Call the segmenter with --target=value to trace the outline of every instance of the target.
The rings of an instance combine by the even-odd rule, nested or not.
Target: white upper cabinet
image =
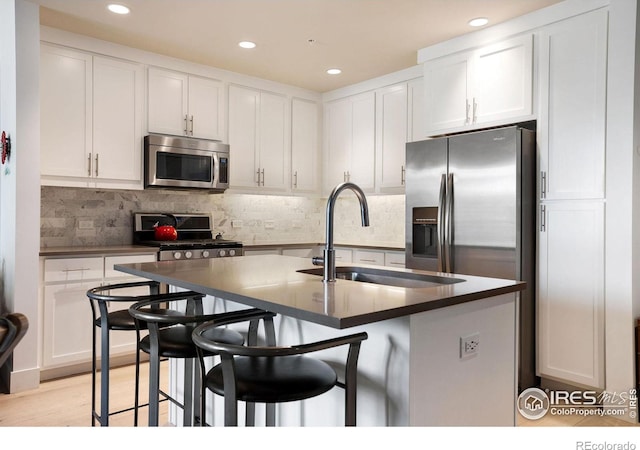
[[[419,141],[427,138],[426,127],[426,109],[425,98],[424,79],[421,77],[408,82],[407,86],[408,92],[408,129],[407,134],[409,142]]]
[[[408,90],[407,83],[401,83],[376,90],[376,185],[379,192],[396,193],[404,191],[405,171],[405,150],[408,139]]]
[[[426,134],[431,136],[443,133],[511,122],[531,118],[533,111],[532,107],[533,89],[533,36],[527,34],[472,51],[459,53],[424,62],[424,77],[426,112]]]
[[[319,110],[317,102],[294,98],[292,99],[291,128],[291,188],[293,192],[317,193],[319,189]]]
[[[148,70],[148,126],[150,132],[155,133],[194,137],[218,140],[224,140],[224,100],[223,95],[225,86],[220,81],[168,70],[151,67]]]
[[[41,50],[41,168],[42,184],[49,185],[142,188],[142,152],[144,83],[142,65],[43,44]]]
[[[240,86],[232,85],[229,89],[229,121],[230,169],[230,184],[231,188],[249,189],[256,192],[273,191],[285,191],[289,185],[288,155],[289,143],[287,136],[287,102],[285,96]]]
[[[607,59],[607,11],[601,10],[575,17],[544,28],[540,33],[540,110],[537,139],[540,151],[541,199],[560,199],[604,198],[605,176],[606,83]]]
[[[375,92],[368,92],[335,101],[325,105],[325,155],[324,188],[328,193],[338,184],[346,181],[350,181],[358,185],[364,190],[373,191],[375,174]]]

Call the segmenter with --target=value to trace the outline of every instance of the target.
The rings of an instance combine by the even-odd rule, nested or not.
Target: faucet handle
[[[312,264],[318,266],[323,266],[324,264],[324,258],[319,256],[316,256],[312,257]]]

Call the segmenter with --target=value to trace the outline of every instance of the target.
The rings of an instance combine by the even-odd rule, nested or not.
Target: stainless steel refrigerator
[[[535,370],[535,181],[536,166],[535,132],[519,126],[501,128],[456,135],[409,143],[406,148],[406,267],[411,268],[527,281],[527,287],[520,297],[519,390],[538,385]]]

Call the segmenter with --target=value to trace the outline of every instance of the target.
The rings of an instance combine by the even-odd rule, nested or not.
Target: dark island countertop
[[[277,255],[261,255],[224,258],[138,263],[115,265],[115,269],[123,272],[270,311],[303,320],[341,329],[399,317],[523,290],[526,284],[518,281],[452,274],[436,273],[386,267],[362,266],[397,272],[419,273],[445,278],[453,283],[420,288],[406,288],[339,279],[333,283],[323,283],[322,277],[298,272],[300,270],[316,268],[309,259]]]

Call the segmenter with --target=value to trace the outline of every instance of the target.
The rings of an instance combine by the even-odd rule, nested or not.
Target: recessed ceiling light
[[[109,11],[110,11],[117,14],[122,14],[122,15],[130,13],[130,9],[126,6],[119,4],[109,4],[107,7]]]
[[[249,41],[243,41],[238,44],[241,48],[250,49],[257,47],[255,46],[257,45],[253,42]]]
[[[475,18],[469,21],[468,24],[469,25],[473,27],[480,27],[485,25],[488,23],[488,19],[484,17],[478,17],[480,18]]]
[[[330,68],[332,69],[328,69],[326,72],[331,75],[337,75],[341,73],[342,72],[341,69],[335,68]]]

